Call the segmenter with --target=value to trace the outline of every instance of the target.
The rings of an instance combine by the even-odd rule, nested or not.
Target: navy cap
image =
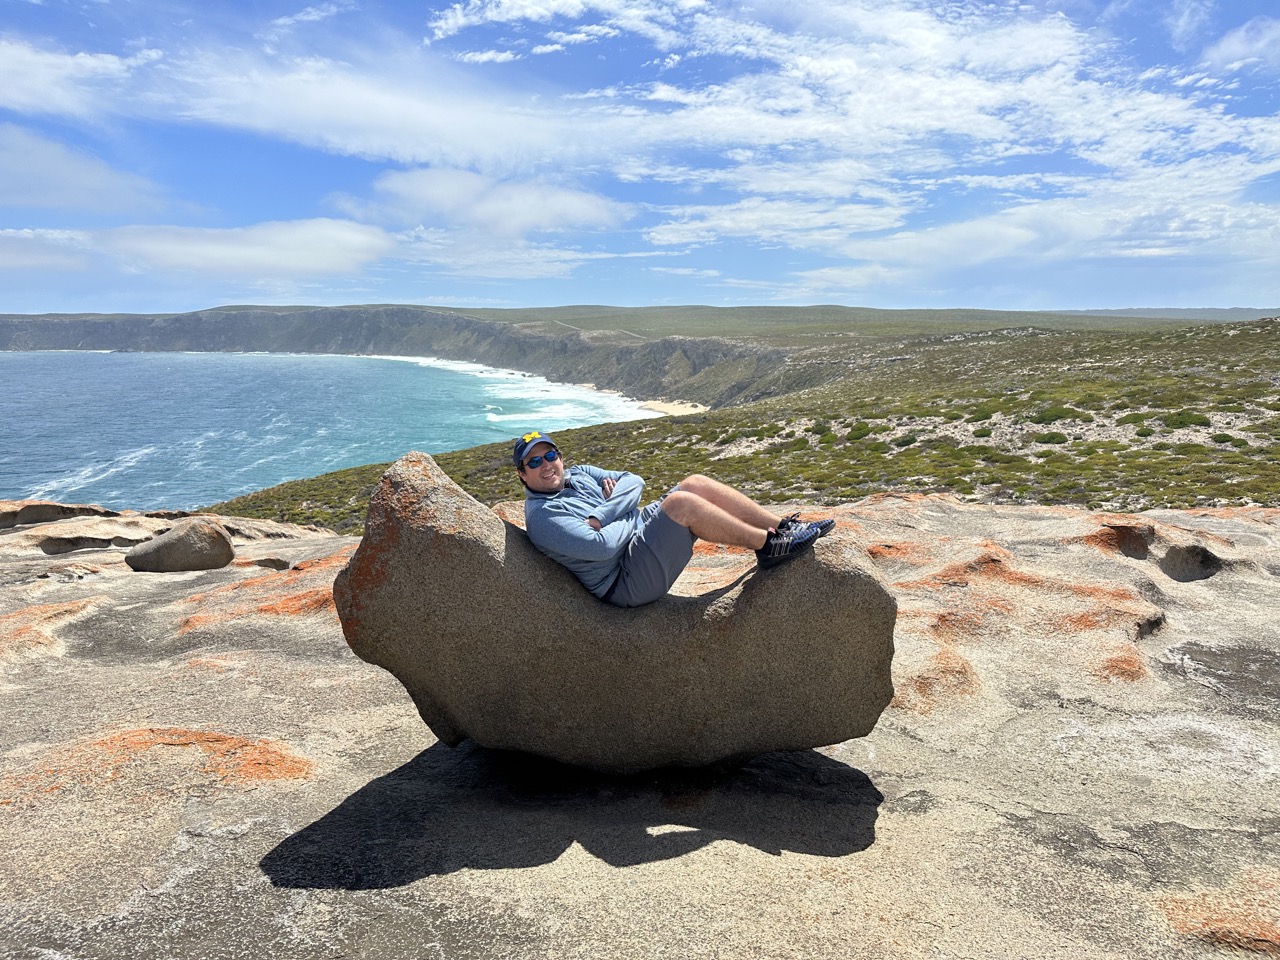
[[[525,456],[532,447],[539,443],[546,443],[558,450],[558,447],[550,436],[538,431],[531,431],[516,440],[513,449],[513,464],[518,468],[522,467]]]

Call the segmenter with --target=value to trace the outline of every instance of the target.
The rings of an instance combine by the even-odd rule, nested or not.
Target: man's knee
[[[698,474],[692,474],[679,483],[679,490],[702,496],[709,490],[719,486],[719,483],[704,475]]]
[[[674,521],[687,527],[692,523],[698,511],[705,502],[694,492],[679,489],[667,494],[661,502],[660,509]]]

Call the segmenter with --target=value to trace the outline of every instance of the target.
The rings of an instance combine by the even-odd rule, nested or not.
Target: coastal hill
[[[1063,507],[980,505],[944,495],[887,495],[809,512],[838,522],[815,556],[759,573],[749,552],[701,548],[676,590],[686,594],[768,590],[764,578],[820,577],[829,557],[855,551],[897,598],[893,700],[869,736],[813,750],[764,754],[746,764],[611,777],[504,752],[437,743],[398,681],[346,648],[331,592],[358,541],[322,530],[222,517],[237,551],[232,565],[200,573],[134,573],[124,562],[129,546],[174,524],[174,517],[0,503],[0,720],[0,957],[179,960],[213,957],[747,957],[774,958],[1073,957],[1164,960],[1276,954],[1280,949],[1280,740],[1277,732],[1280,680],[1280,511],[1273,509],[1164,510],[1136,516]],[[811,604],[790,609],[774,649],[784,659],[795,631],[852,614]]]
[[[1074,332],[1164,329],[1189,320],[1187,311],[1126,312],[1120,317],[1071,313],[964,310],[881,310],[838,306],[717,308],[700,306],[627,308],[600,306],[457,311],[410,305],[357,305],[336,307],[229,306],[180,314],[82,314],[0,315],[0,350],[253,351],[424,356],[477,362],[534,373],[563,382],[587,382],[643,399],[676,398],[715,407],[789,393],[830,379],[832,354],[874,348],[945,336],[988,335],[1000,331]],[[1251,319],[1264,311],[1207,311],[1208,322]]]
[[[691,401],[707,410],[635,424],[596,426],[566,433],[571,459],[632,465],[660,490],[692,472],[708,472],[770,501],[846,502],[882,491],[942,491],[992,503],[1060,503],[1121,510],[1280,503],[1280,310],[1121,311],[1118,316],[960,310],[879,310],[845,307],[570,307],[460,312],[440,308],[385,305],[338,307],[227,307],[187,314],[0,316],[0,349],[249,350],[427,355],[493,364],[646,398]],[[372,486],[386,463],[300,480],[216,506],[219,510],[359,531]],[[462,451],[429,451],[472,494],[489,504],[516,495],[503,444]]]

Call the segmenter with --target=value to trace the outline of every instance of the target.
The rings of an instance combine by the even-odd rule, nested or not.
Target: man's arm
[[[527,533],[534,544],[545,551],[580,560],[597,561],[612,559],[627,543],[633,531],[627,524],[608,525],[597,531],[584,519],[565,513],[543,510],[528,519]]]
[[[606,502],[593,510],[592,514],[599,522],[602,528],[607,527],[617,519],[629,513],[638,507],[645,487],[644,480],[637,475],[624,471],[605,471],[595,467],[585,465],[579,468],[599,483],[605,492]],[[605,484],[611,482],[612,490]]]

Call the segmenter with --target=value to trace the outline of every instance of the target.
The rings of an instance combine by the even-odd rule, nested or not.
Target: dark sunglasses
[[[535,469],[541,466],[544,460],[548,462],[554,462],[559,459],[560,455],[557,450],[553,449],[548,451],[543,455],[532,457],[523,465],[527,469]]]

